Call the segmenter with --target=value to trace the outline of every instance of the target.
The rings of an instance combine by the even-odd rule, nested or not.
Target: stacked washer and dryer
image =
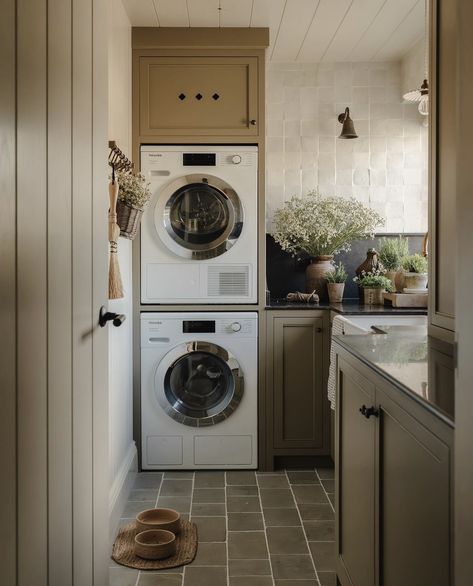
[[[258,320],[256,311],[224,311],[221,305],[252,304],[257,302],[258,214],[257,179],[257,147],[242,145],[198,145],[191,146],[162,145],[141,147],[141,170],[150,184],[152,199],[141,221],[141,416],[142,468],[146,470],[257,468],[257,418]],[[172,305],[200,305],[219,304],[219,311],[172,311]],[[144,305],[166,305],[158,312],[146,310]]]

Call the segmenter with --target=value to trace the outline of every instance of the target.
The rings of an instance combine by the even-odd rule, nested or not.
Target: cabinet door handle
[[[369,407],[366,407],[366,405],[362,405],[362,406],[359,410],[362,415],[368,419],[372,416],[377,417],[379,416],[379,410],[373,406]]]
[[[319,327],[316,327],[315,330],[316,333],[321,333],[323,332],[323,328]]]

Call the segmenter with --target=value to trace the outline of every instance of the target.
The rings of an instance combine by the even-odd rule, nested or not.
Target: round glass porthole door
[[[213,425],[229,417],[240,403],[243,393],[243,378],[239,364],[234,357],[221,347],[207,342],[193,342],[184,344],[170,352],[166,357],[167,363],[163,378],[160,383],[157,379],[159,403],[169,416],[183,424],[196,427]]]
[[[222,254],[231,248],[240,236],[243,225],[243,214],[240,201],[235,191],[226,183],[217,177],[193,174],[177,179],[164,189],[157,206],[155,219],[158,232],[165,239],[167,246],[180,256],[197,260],[213,258]]]

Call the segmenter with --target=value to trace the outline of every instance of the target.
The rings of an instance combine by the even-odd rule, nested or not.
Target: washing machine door
[[[155,225],[161,239],[170,250],[179,256],[194,260],[201,260],[213,258],[223,254],[233,246],[240,236],[243,226],[243,211],[240,199],[234,189],[223,180],[211,175],[191,174],[179,178],[173,181],[163,189],[158,200],[155,211]]]
[[[227,418],[236,410],[242,399],[244,387],[244,381],[241,368],[234,356],[220,346],[207,342],[196,341],[185,343],[171,350],[157,368],[155,385],[158,401],[162,409],[173,419],[183,424],[195,427],[211,426]]]

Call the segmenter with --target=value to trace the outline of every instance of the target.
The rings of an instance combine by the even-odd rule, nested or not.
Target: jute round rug
[[[155,570],[178,567],[191,563],[195,558],[197,550],[197,529],[196,525],[188,521],[181,519],[181,531],[176,537],[176,554],[168,558],[160,560],[148,560],[140,558],[134,554],[134,539],[137,532],[135,521],[133,521],[121,528],[114,543],[112,553],[112,559],[121,565],[141,570]]]

